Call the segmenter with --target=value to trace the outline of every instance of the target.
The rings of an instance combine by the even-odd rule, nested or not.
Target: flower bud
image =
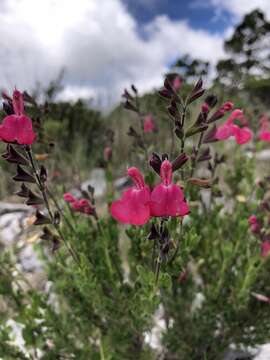
[[[149,164],[157,174],[160,174],[161,163],[162,163],[161,159],[158,154],[157,154],[153,152],[151,157],[149,161]]]

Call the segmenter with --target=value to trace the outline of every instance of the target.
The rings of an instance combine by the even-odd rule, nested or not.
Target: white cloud
[[[138,29],[138,24],[119,0],[1,0],[0,15],[0,30],[1,36],[0,59],[0,85],[5,87],[32,88],[37,81],[46,84],[55,77],[63,66],[66,70],[65,82],[67,87],[64,93],[65,98],[77,96],[84,96],[93,95],[105,97],[107,102],[119,100],[122,89],[134,81],[140,90],[146,91],[161,84],[162,75],[166,70],[168,64],[178,56],[186,53],[215,63],[223,54],[222,44],[223,40],[222,36],[214,35],[207,32],[192,29],[186,21],[172,21],[165,16],[160,16],[156,18],[143,29]],[[139,34],[139,30],[146,35],[142,38]]]
[[[268,0],[215,0],[210,0],[210,3],[215,6],[218,10],[225,10],[235,15],[238,19],[240,18],[247,13],[257,8],[258,8],[265,12],[268,18],[270,18],[270,1]]]

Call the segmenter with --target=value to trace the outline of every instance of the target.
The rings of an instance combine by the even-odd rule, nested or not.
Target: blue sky
[[[201,0],[126,0],[122,0],[127,7],[131,14],[135,17],[139,24],[143,25],[153,20],[156,16],[165,14],[172,20],[187,20],[192,28],[197,29],[201,29],[213,32],[222,33],[233,23],[233,18],[231,13],[225,9],[219,12],[216,6],[215,6],[209,2]]]
[[[11,92],[15,85],[19,90],[31,90],[36,88],[38,83],[44,86],[57,77],[61,69],[65,68],[64,89],[60,95],[62,99],[93,98],[107,106],[111,106],[120,100],[123,89],[134,82],[142,93],[161,86],[164,74],[168,71],[168,66],[178,57],[187,54],[194,58],[210,61],[213,71],[216,63],[226,56],[223,46],[225,39],[232,34],[234,24],[238,23],[247,12],[259,6],[270,18],[270,0],[113,0],[0,0],[0,31],[1,35],[0,58],[0,87]]]

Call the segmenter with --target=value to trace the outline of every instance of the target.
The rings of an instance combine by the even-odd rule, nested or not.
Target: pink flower
[[[151,115],[149,115],[144,118],[144,125],[143,123],[144,128],[144,132],[147,133],[153,132],[155,130],[155,126],[154,121]]]
[[[203,103],[201,107],[201,112],[207,114],[209,113],[210,109],[209,105],[207,103]]]
[[[63,196],[64,200],[69,203],[71,203],[75,201],[76,200],[72,194],[70,193],[65,193]]]
[[[182,81],[181,77],[177,75],[174,79],[172,85],[175,91],[179,91],[182,85]]]
[[[259,135],[259,139],[262,141],[270,142],[270,128],[269,119],[264,115],[263,115],[260,120],[260,126],[261,124]]]
[[[130,167],[127,172],[132,179],[135,185],[123,193],[121,199],[117,200],[113,202],[110,211],[113,218],[120,222],[124,224],[143,225],[149,221],[150,217],[150,209],[149,205],[150,201],[150,191],[149,187],[145,184],[143,176],[140,172],[136,167]]]
[[[251,232],[255,234],[259,234],[260,233],[260,229],[261,227],[258,221],[256,216],[255,215],[251,215],[248,219],[248,220],[250,227]]]
[[[240,120],[245,126],[246,122],[246,119],[245,119],[242,111],[238,109],[235,109],[228,118],[225,123],[218,128],[215,135],[218,140],[223,140],[227,139],[232,136],[234,136],[237,143],[240,144],[244,144],[248,142],[252,139],[253,134],[251,130],[246,126],[242,127],[240,127],[233,122],[237,119]]]
[[[76,211],[89,215],[93,214],[94,212],[94,208],[88,199],[84,199],[84,198],[79,200],[75,199],[75,201],[71,203],[71,207]]]
[[[151,194],[151,201],[150,203],[151,215],[157,217],[180,216],[184,216],[189,213],[189,207],[185,200],[183,192],[180,186],[176,185],[172,183],[172,164],[168,160],[164,160],[161,165],[160,172],[162,183],[155,187]]]
[[[258,223],[257,222],[257,217],[255,215],[251,215],[248,219],[248,221],[250,225]]]
[[[261,244],[261,255],[263,258],[267,257],[270,251],[270,242],[266,240]]]
[[[13,115],[9,115],[4,118],[3,122],[0,126],[0,139],[5,142],[12,143],[16,142],[22,145],[31,145],[34,141],[37,135],[33,131],[31,119],[24,114],[24,108],[23,97],[21,93],[16,89],[13,93],[13,98],[12,102],[14,113]]]
[[[230,101],[226,101],[221,107],[220,110],[224,111],[225,112],[231,111],[233,108],[234,104]]]
[[[78,212],[80,212],[85,214],[90,215],[94,214],[95,209],[93,205],[91,204],[89,200],[84,198],[79,200],[80,199],[76,199],[71,193],[65,193],[63,196],[64,200],[69,203],[71,204],[72,209]]]

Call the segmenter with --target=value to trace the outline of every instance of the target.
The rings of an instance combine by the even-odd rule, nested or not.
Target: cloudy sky
[[[20,89],[33,89],[38,82],[46,85],[58,75],[61,69],[65,67],[63,98],[90,97],[101,99],[107,105],[118,101],[123,88],[134,82],[142,92],[161,85],[162,75],[173,61],[181,55],[188,53],[192,56],[207,60],[213,64],[224,55],[222,44],[224,39],[231,33],[233,26],[246,13],[256,7],[262,8],[270,19],[270,0],[122,0],[0,0],[0,88],[11,89],[15,86]]]

